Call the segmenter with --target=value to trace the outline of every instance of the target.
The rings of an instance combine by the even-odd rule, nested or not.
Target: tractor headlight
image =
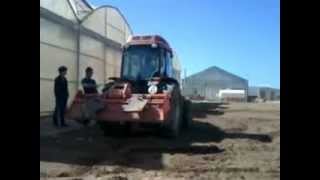
[[[148,90],[149,94],[156,94],[158,91],[158,87],[156,85],[153,85],[149,86]]]

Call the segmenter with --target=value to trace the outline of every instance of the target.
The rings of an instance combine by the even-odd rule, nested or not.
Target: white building
[[[110,6],[103,6],[96,8],[92,7],[86,0],[40,0],[40,116],[50,114],[54,108],[54,95],[53,91],[54,79],[58,73],[57,71],[58,67],[63,65],[68,68],[67,78],[69,82],[70,101],[80,87],[79,81],[84,77],[84,71],[87,66],[90,66],[95,70],[94,78],[99,85],[107,82],[110,76],[120,76],[121,56],[121,49],[127,38],[132,35],[132,31],[127,21],[117,8]]]

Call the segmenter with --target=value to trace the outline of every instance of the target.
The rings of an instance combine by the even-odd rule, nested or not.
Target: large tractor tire
[[[182,116],[183,120],[182,127],[185,128],[189,128],[191,126],[192,122],[193,115],[192,114],[192,102],[190,100],[184,99],[184,103],[182,104],[184,104],[183,109],[183,113],[182,111],[183,115]]]
[[[167,120],[166,120],[164,128],[162,134],[167,137],[171,138],[175,138],[179,136],[181,125],[181,112],[182,108],[181,99],[178,87],[175,87],[172,92],[173,96],[171,103],[171,108],[170,113]]]

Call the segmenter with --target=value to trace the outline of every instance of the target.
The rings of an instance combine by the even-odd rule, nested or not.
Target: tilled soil
[[[245,104],[228,104],[214,109],[198,109],[194,116],[194,121],[191,128],[182,132],[181,136],[174,140],[163,138],[149,131],[139,131],[129,136],[119,137],[104,137],[99,128],[95,126],[62,133],[54,136],[48,135],[40,137],[40,179],[81,180],[99,179],[104,180],[135,180],[152,179],[156,180],[173,179],[197,179],[201,180],[210,179],[237,179],[242,180],[280,179],[280,104],[271,103]]]

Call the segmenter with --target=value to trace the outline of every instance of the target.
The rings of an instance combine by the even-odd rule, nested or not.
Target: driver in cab
[[[156,57],[158,56],[148,56],[146,57],[144,63],[145,61],[144,71],[146,79],[147,78],[151,78],[155,76],[157,76],[158,72],[157,74],[158,70],[159,66],[158,67],[159,59]]]

